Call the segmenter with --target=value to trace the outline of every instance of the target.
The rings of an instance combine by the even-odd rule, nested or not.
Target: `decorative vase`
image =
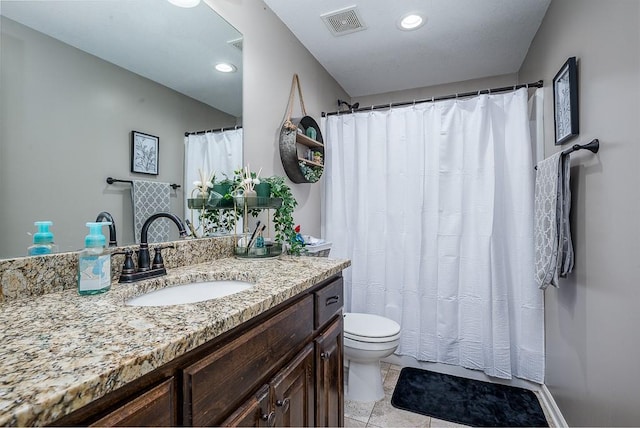
[[[230,193],[232,187],[231,183],[218,183],[213,185],[212,191],[217,193],[221,195],[222,199],[218,202],[217,207],[233,207],[233,201],[229,198],[225,198],[226,195]]]
[[[316,140],[317,134],[316,130],[312,127],[308,127],[306,130],[306,136],[314,140]]]
[[[256,190],[257,197],[262,198],[269,198],[271,194],[271,184],[265,181],[261,181],[260,183],[254,186],[255,192]]]

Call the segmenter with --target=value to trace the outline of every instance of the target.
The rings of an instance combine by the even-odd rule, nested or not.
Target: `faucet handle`
[[[161,250],[164,249],[171,248],[175,248],[175,244],[170,244],[163,246],[159,246],[154,249],[154,257],[152,265],[152,269],[159,269],[164,268],[163,258],[162,257]]]
[[[110,255],[124,255],[125,257],[124,263],[123,265],[122,274],[131,274],[137,272],[134,264],[132,254],[133,256],[133,250],[129,249],[125,249],[124,251],[114,252]]]

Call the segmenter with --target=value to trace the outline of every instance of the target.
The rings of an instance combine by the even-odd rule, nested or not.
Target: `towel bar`
[[[586,144],[582,145],[576,144],[574,145],[570,148],[562,152],[562,155],[566,155],[579,150],[583,149],[588,150],[595,154],[599,151],[599,140],[597,139],[593,139],[592,141]],[[537,166],[533,166],[535,167],[533,168],[537,170]]]
[[[125,180],[115,179],[111,177],[107,177],[106,181],[108,184],[112,184],[118,182],[133,184],[133,181],[131,180]],[[181,187],[181,185],[175,184],[170,184],[170,187],[176,190],[176,189]]]

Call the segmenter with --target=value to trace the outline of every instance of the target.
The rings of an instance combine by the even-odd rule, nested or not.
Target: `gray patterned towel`
[[[170,184],[168,183],[137,180],[133,180],[132,193],[134,223],[134,235],[136,244],[140,242],[140,235],[143,224],[151,215],[160,212],[170,212]],[[165,218],[161,218],[154,221],[150,226],[148,232],[148,243],[168,241],[170,227],[169,220]]]
[[[538,163],[535,184],[535,262],[536,280],[539,288],[546,289],[548,285],[559,286],[559,277],[565,277],[573,268],[573,250],[571,237],[569,217],[571,205],[570,178],[570,157],[559,152]]]

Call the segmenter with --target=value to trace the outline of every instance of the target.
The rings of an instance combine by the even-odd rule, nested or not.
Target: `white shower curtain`
[[[543,299],[534,282],[533,225],[533,167],[527,107],[527,91],[523,89],[506,94],[483,95],[469,99],[420,104],[404,108],[331,116],[326,119],[325,213],[323,223],[326,238],[333,242],[332,256],[350,258],[353,266],[344,273],[350,311],[383,315],[400,323],[403,332],[397,354],[413,356],[419,360],[446,363],[484,371],[488,375],[503,378],[519,377],[543,383],[544,366]]]
[[[200,180],[198,173],[199,168],[205,174],[210,174],[215,171],[217,179],[223,179],[225,173],[231,180],[234,170],[242,168],[243,130],[239,128],[225,131],[209,132],[202,134],[191,134],[185,137],[185,161],[184,176],[185,190],[184,194],[185,218],[191,219],[190,210],[187,204],[187,199],[191,197],[191,192],[194,188],[193,182]],[[194,227],[198,228],[199,224],[197,216],[193,216]]]

